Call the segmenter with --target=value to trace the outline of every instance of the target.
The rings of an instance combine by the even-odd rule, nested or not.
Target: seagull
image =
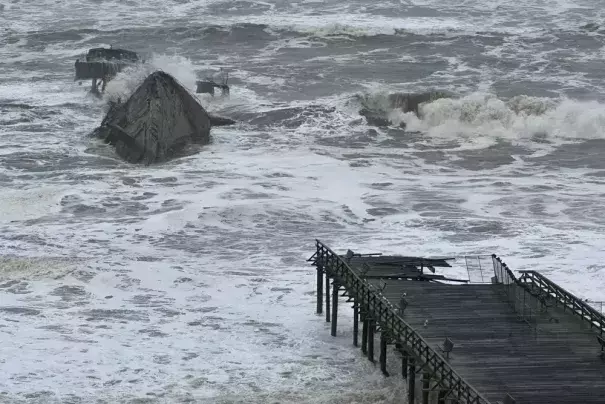
[[[424,323],[424,327],[427,327],[428,325],[428,319],[426,319]]]

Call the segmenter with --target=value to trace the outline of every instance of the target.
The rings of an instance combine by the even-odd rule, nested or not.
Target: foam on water
[[[0,198],[0,233],[3,257],[0,263],[0,329],[3,355],[0,364],[0,396],[9,402],[130,401],[176,402],[196,399],[200,402],[401,403],[405,393],[394,354],[389,356],[393,377],[387,379],[352,346],[351,310],[342,305],[337,338],[331,338],[325,320],[314,315],[314,273],[304,260],[312,254],[315,236],[337,250],[449,256],[498,252],[513,269],[540,269],[580,296],[599,300],[605,276],[600,249],[605,241],[601,205],[604,167],[598,157],[582,162],[603,138],[604,111],[601,103],[527,96],[505,99],[493,95],[489,84],[473,93],[423,106],[422,117],[391,115],[406,122],[410,131],[368,127],[360,118],[354,96],[365,88],[372,93],[426,89],[426,81],[386,84],[384,77],[371,75],[357,85],[313,100],[276,101],[271,91],[290,88],[303,98],[305,78],[281,77],[270,68],[287,46],[320,63],[329,60],[312,54],[312,47],[326,48],[329,38],[344,37],[349,47],[365,35],[392,34],[397,29],[421,33],[496,29],[532,37],[543,14],[494,3],[426,3],[449,17],[376,16],[367,10],[328,2],[306,2],[295,5],[265,2],[161,2],[153,1],[109,2],[86,4],[75,1],[48,4],[44,13],[38,3],[8,4],[4,11],[14,31],[65,29],[142,27],[191,24],[267,23],[276,37],[273,43],[259,45],[261,68],[254,71],[241,62],[229,98],[199,97],[209,110],[244,119],[234,127],[212,128],[213,141],[198,154],[152,167],[125,165],[110,150],[83,136],[101,121],[104,101],[86,98],[69,73],[45,78],[33,86],[18,68],[0,81],[0,102],[28,104],[21,112],[12,107],[3,119],[0,180],[5,193]],[[237,57],[209,61],[155,53],[146,67],[125,71],[108,84],[108,97],[127,96],[152,69],[166,70],[193,92],[199,70],[236,61]],[[62,61],[87,47],[79,40],[42,47],[41,54],[14,45],[7,65],[55,58]],[[481,70],[489,80],[495,74],[459,57],[446,56],[449,75]],[[330,67],[342,69],[357,55],[355,49]],[[424,56],[410,51],[401,62],[421,62]],[[378,43],[379,49],[363,47],[365,59],[386,49]],[[522,145],[522,149],[499,148],[499,140]],[[279,37],[284,31],[304,33],[290,40]],[[586,152],[566,149],[566,142],[585,147]],[[254,15],[236,15],[241,9],[255,9]],[[491,20],[480,14],[494,11],[497,18]],[[521,23],[509,16],[529,14]],[[475,75],[464,83],[476,89]],[[281,62],[295,68],[299,59]],[[385,2],[385,9],[402,4]],[[558,2],[561,11],[571,3]]]
[[[198,79],[196,73],[196,68],[189,58],[178,55],[157,54],[153,53],[150,58],[145,64],[139,64],[129,67],[118,73],[116,77],[108,83],[106,88],[105,97],[114,101],[118,98],[127,99],[147,76],[155,71],[163,71],[173,76],[187,88],[191,90],[196,88],[196,82]]]
[[[507,100],[499,98],[494,93],[476,92],[456,98],[442,98],[420,106],[420,119],[412,112],[404,113],[400,110],[390,108],[385,93],[377,92],[369,94],[369,101],[372,107],[387,110],[390,119],[397,126],[401,121],[406,123],[407,130],[424,132],[430,139],[462,140],[471,144],[478,142],[485,146],[500,140],[505,140],[523,144],[547,141],[553,144],[590,139],[605,139],[605,105],[596,101],[580,101],[562,98],[558,99],[527,96],[518,96]]]

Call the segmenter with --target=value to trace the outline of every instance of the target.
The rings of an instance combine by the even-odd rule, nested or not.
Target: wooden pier
[[[452,279],[436,273],[438,268],[448,268],[451,260],[355,253],[350,250],[340,256],[316,239],[316,253],[309,259],[317,268],[317,313],[325,312],[325,320],[331,323],[331,335],[336,337],[339,304],[345,299],[353,308],[353,346],[359,346],[370,361],[375,362],[375,340],[379,340],[379,365],[385,376],[390,375],[386,359],[391,344],[401,359],[401,370],[397,370],[407,381],[408,403],[436,404],[605,404],[605,318],[600,312],[537,272],[521,271],[518,278],[496,254],[491,256],[486,282],[473,283],[465,279]]]

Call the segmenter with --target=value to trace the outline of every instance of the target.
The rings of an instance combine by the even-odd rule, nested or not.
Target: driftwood
[[[165,72],[157,71],[147,77],[125,103],[113,103],[100,126],[92,135],[101,138],[114,146],[118,155],[128,162],[149,164],[161,162],[169,159],[191,143],[206,144],[210,142],[211,118],[199,103],[175,78]]]

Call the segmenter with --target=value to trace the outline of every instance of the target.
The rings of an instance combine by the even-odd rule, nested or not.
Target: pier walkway
[[[325,307],[326,321],[331,322],[331,335],[336,336],[339,304],[344,296],[353,307],[353,343],[374,363],[375,338],[379,340],[379,364],[384,374],[389,375],[386,358],[389,345],[393,345],[401,358],[401,375],[408,380],[408,403],[527,404],[604,404],[605,397],[605,318],[600,312],[537,272],[524,270],[518,278],[495,254],[490,259],[489,277],[482,283],[470,282],[466,279],[452,279],[436,273],[438,268],[448,268],[450,259],[433,259],[372,254],[357,254],[350,250],[340,256],[317,239],[315,253],[310,259],[317,268],[317,312],[322,313]]]

